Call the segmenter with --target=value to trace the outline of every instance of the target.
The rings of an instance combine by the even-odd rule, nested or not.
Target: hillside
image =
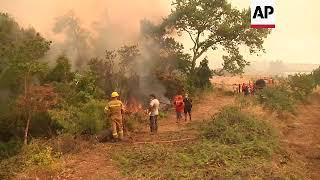
[[[28,179],[31,177],[37,177],[40,179],[137,179],[132,176],[124,176],[123,172],[118,165],[117,161],[112,158],[125,149],[148,148],[148,144],[159,144],[159,148],[164,147],[172,148],[178,145],[185,146],[184,143],[198,142],[197,138],[198,134],[194,127],[195,124],[203,123],[212,116],[219,112],[222,107],[236,103],[235,99],[230,96],[219,95],[210,93],[200,98],[196,104],[194,110],[194,120],[191,124],[189,123],[176,124],[174,114],[169,114],[165,119],[161,119],[159,123],[159,135],[150,135],[146,126],[141,132],[132,134],[131,137],[124,142],[115,144],[111,143],[78,142],[84,144],[79,152],[65,155],[59,160],[59,165],[61,169],[55,172],[48,172],[43,170],[37,171],[32,170],[18,175],[19,179]],[[300,165],[304,164],[307,171],[303,174],[297,175],[297,177],[311,178],[313,179],[320,176],[319,139],[320,135],[318,130],[320,126],[319,116],[320,114],[320,95],[315,93],[310,104],[302,105],[298,108],[298,115],[292,119],[288,119],[278,124],[279,119],[272,119],[275,129],[280,132],[280,142],[281,150],[280,154],[276,153],[273,161],[274,165],[271,168],[272,171],[285,174],[288,173],[301,173]],[[283,161],[279,161],[279,156],[280,159],[285,157],[289,158],[284,166]],[[261,113],[267,115],[265,111]],[[153,146],[158,148],[158,145]]]

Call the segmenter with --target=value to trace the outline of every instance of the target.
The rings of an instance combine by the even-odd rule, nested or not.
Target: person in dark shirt
[[[184,105],[185,122],[186,120],[187,122],[187,117],[189,114],[189,118],[191,122],[192,117],[191,119],[192,104],[192,102],[191,98],[189,98],[188,94],[186,94],[183,100],[184,102],[185,107]]]

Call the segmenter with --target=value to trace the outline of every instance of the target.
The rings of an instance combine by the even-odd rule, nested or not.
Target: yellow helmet
[[[111,95],[112,98],[117,97],[119,97],[119,94],[117,92],[113,92]]]

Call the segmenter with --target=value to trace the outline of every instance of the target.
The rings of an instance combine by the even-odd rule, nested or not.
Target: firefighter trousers
[[[117,139],[117,138],[122,139],[123,139],[123,127],[122,118],[112,118],[112,133],[113,137]]]

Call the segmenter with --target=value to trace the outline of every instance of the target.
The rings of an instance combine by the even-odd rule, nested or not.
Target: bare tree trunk
[[[28,71],[25,75],[24,82],[24,88],[25,92],[24,99],[26,105],[25,106],[25,115],[27,122],[25,123],[27,123],[25,128],[24,137],[24,145],[27,145],[28,134],[31,118],[31,107],[28,107],[29,102],[30,103],[28,95],[29,89],[28,84],[29,76],[31,68],[29,67]],[[27,109],[30,108],[29,110]]]
[[[190,71],[191,76],[194,76],[195,75],[195,71],[197,58],[196,57],[196,53],[194,53],[191,64],[191,73]]]
[[[28,134],[31,118],[31,112],[28,112],[27,123],[25,128],[24,137],[24,145],[27,145],[28,138]]]

